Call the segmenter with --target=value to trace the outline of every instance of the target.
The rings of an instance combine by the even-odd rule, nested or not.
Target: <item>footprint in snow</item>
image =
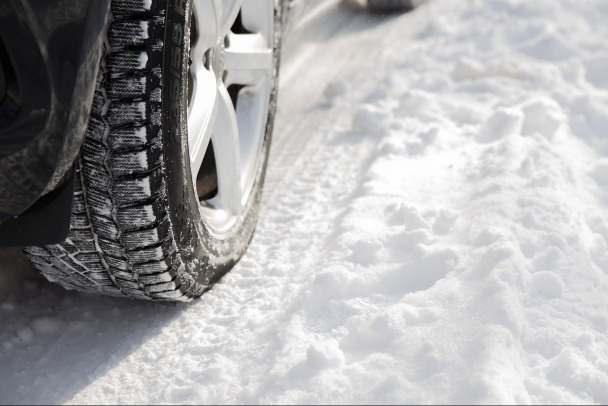
[[[565,285],[560,275],[556,272],[544,271],[540,271],[531,275],[528,282],[528,293],[533,297],[545,299],[551,299],[560,298],[563,296],[565,289]]]
[[[479,143],[490,143],[502,139],[506,137],[520,134],[523,121],[523,114],[520,110],[509,108],[501,108],[489,117],[480,130],[476,138]]]
[[[439,281],[445,278],[455,267],[459,260],[459,256],[454,250],[448,249],[440,249],[418,244],[415,247],[404,261],[402,265],[379,274],[379,285],[378,290],[382,291],[386,294],[401,296],[405,294],[426,290],[432,287]]]
[[[352,121],[352,127],[356,132],[363,133],[379,134],[386,132],[392,120],[392,113],[386,109],[374,105],[368,104],[361,107],[355,114]]]
[[[556,102],[550,99],[540,99],[531,102],[523,106],[524,119],[522,126],[522,135],[529,136],[538,133],[546,137],[547,139],[552,140],[559,129],[563,124],[567,122],[567,118]]]

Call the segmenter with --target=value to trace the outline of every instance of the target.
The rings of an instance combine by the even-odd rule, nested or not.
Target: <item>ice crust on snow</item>
[[[185,306],[153,305],[67,293],[29,273],[0,272],[0,400],[5,402],[132,403],[608,403],[608,86],[605,73],[608,66],[608,6],[605,1],[432,0],[412,13],[381,19],[339,7],[311,28],[309,41],[300,41],[291,66],[287,63],[260,222],[249,252],[231,273],[200,300]],[[15,251],[4,251],[2,263],[20,263],[21,268],[29,269]],[[344,30],[317,41],[327,24]],[[137,185],[146,193],[150,185]]]

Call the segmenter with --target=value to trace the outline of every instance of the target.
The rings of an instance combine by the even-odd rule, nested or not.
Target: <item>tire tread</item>
[[[112,19],[107,31],[86,138],[77,164],[71,233],[63,243],[40,247],[28,247],[24,250],[31,261],[47,279],[58,283],[66,288],[103,293],[107,295],[159,300],[188,301],[193,295],[188,290],[194,283],[178,269],[185,269],[177,250],[170,221],[166,211],[166,185],[161,147],[162,143],[160,91],[165,0],[114,0],[111,6]]]

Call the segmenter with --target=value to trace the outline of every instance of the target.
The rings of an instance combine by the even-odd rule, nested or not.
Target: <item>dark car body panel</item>
[[[1,0],[0,5],[0,59],[3,81],[0,96],[0,221],[17,216],[12,223],[42,196],[54,190],[67,179],[83,140],[94,93],[96,76],[102,49],[103,31],[109,8],[109,0]]]

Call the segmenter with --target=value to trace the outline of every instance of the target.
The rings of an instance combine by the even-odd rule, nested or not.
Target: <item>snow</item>
[[[138,58],[139,65],[138,67],[139,69],[143,69],[147,66],[148,60],[148,53],[144,52],[141,52]],[[145,83],[145,77],[143,77],[140,80],[140,82],[143,86]]]
[[[149,25],[147,21],[141,21],[140,24],[141,32],[139,33],[140,37],[141,38],[145,39],[148,38],[149,32]]]
[[[250,249],[234,270],[201,299],[185,305],[151,304],[66,292],[36,276],[16,249],[0,250],[0,403],[608,403],[608,395],[608,119],[608,3],[602,0],[484,0],[432,0],[411,13],[383,18],[367,14],[348,4],[332,9],[296,31],[286,45],[279,112],[260,221]]]

